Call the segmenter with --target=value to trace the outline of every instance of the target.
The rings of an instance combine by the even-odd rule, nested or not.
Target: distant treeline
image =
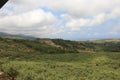
[[[0,52],[8,51],[9,52],[16,52],[14,51],[23,52],[33,52],[48,53],[52,53],[50,54],[55,53],[79,53],[83,51],[101,52],[120,52],[120,43],[119,41],[115,42],[116,41],[112,42],[101,42],[99,43],[95,41],[74,41],[59,39],[38,39],[32,40],[22,39],[18,39],[2,38],[0,36]],[[55,45],[50,45],[53,44]],[[46,43],[47,42],[49,43]]]

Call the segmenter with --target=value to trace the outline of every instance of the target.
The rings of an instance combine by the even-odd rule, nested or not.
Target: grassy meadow
[[[17,78],[14,80],[120,80],[120,53],[104,53],[100,52],[102,53],[97,53],[85,54],[87,53],[71,54],[67,53],[65,54],[39,54],[38,56],[34,56],[31,54],[27,54],[26,53],[27,57],[23,57],[26,55],[20,57],[16,56],[18,55],[17,53],[13,55],[14,54],[9,55],[11,54],[7,55],[7,54],[3,56],[2,52],[0,55],[2,54],[0,61],[0,67],[1,71],[5,72],[6,74],[11,73],[15,71],[17,74],[18,75],[14,77]]]
[[[72,51],[65,45],[68,48],[62,49],[64,48],[60,48],[63,52],[57,51],[58,47],[54,47],[56,46],[54,43],[54,46],[51,46],[51,44],[48,45],[40,41],[39,46],[37,43],[39,42],[31,42],[11,40],[1,39],[0,46],[1,44],[0,51],[0,72],[3,72],[6,78],[3,78],[3,76],[0,76],[0,80],[120,80],[120,52],[109,52],[111,51],[105,52],[105,51],[93,52],[92,50],[88,52],[76,52],[76,50],[74,48]],[[89,46],[85,49],[85,50],[89,50]],[[72,43],[70,41],[70,48]],[[44,51],[43,48],[43,47],[45,47]],[[33,46],[30,45],[32,44]],[[39,47],[40,49],[37,48]],[[46,52],[45,50],[46,48]]]

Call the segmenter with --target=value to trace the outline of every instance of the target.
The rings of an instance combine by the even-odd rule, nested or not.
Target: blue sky
[[[74,40],[82,40],[95,39],[114,38],[120,38],[120,1],[118,0],[112,0],[114,1],[106,0],[43,0],[9,0],[9,1],[0,11],[0,32],[4,32],[12,34],[21,34],[35,36],[41,38],[60,38]]]

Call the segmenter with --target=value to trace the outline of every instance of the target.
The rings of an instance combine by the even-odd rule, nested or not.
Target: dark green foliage
[[[115,52],[120,52],[120,42],[115,43],[113,42],[105,42],[107,43],[103,43],[101,44],[104,51]]]
[[[88,41],[72,41],[68,40],[56,39],[41,39],[31,40],[19,39],[1,38],[0,36],[0,51],[5,51],[12,52],[16,51],[21,52],[33,52],[48,53],[52,54],[55,53],[79,53],[81,51],[89,51],[96,52],[100,51],[105,52],[120,52],[120,42],[102,42],[100,43]],[[54,45],[50,45],[45,43],[45,41],[51,41],[55,44]],[[55,45],[57,46],[54,46]]]
[[[72,41],[68,40],[56,39],[52,39],[52,41],[56,44],[61,46],[65,48],[72,49],[77,50],[75,49],[80,50],[94,51],[98,51],[111,52],[120,52],[120,42],[103,42],[99,43],[90,41]]]

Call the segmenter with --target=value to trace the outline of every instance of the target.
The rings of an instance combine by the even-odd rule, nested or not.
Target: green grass
[[[100,52],[98,53],[90,53],[92,54],[79,53],[73,54],[75,53],[68,54],[70,53],[62,54],[50,54],[34,53],[34,55],[29,53],[23,54],[25,53],[16,53],[7,55],[8,53],[4,54],[0,53],[0,58],[1,56],[0,63],[0,68],[2,72],[3,70],[6,74],[10,72],[11,68],[13,69],[11,70],[15,70],[19,73],[17,77],[16,76],[16,80],[120,80],[120,53],[106,53]],[[20,55],[19,57],[17,56]],[[6,54],[7,56],[6,58]]]
[[[4,72],[7,76],[16,78],[17,79],[8,79],[11,80],[120,80],[120,42],[94,42],[88,42],[90,41],[83,42],[79,42],[66,40],[56,39],[50,40],[49,38],[48,40],[52,41],[55,45],[60,46],[60,47],[53,46],[44,42],[45,41],[47,40],[42,39],[33,40],[15,39],[8,39],[0,38],[0,72]],[[0,78],[0,80],[6,80],[1,78]]]

